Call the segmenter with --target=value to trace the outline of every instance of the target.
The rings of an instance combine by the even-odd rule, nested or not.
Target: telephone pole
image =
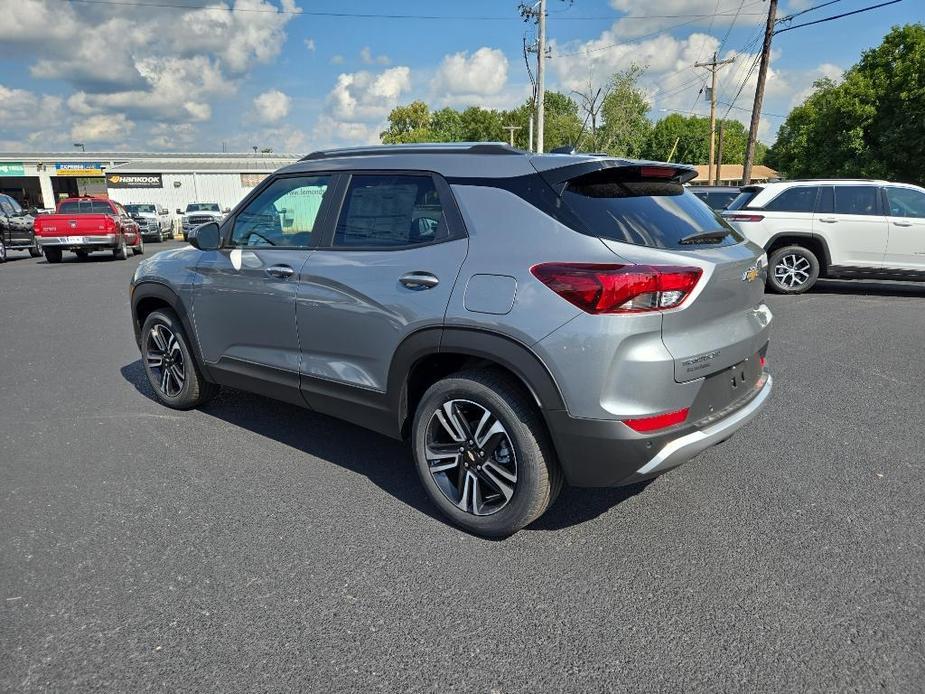
[[[716,185],[720,185],[721,179],[721,169],[723,158],[723,121],[721,120],[718,127],[718,136],[717,151],[715,171],[715,179]]]
[[[722,61],[717,61],[717,54],[714,52],[712,61],[708,62],[697,62],[694,67],[704,67],[710,70],[711,74],[710,101],[710,123],[709,146],[708,181],[709,184],[714,184],[713,173],[715,157],[716,103],[716,86],[717,72],[724,66],[734,62],[734,58],[730,58]]]
[[[534,49],[537,54],[537,72],[535,89],[536,121],[536,146],[535,151],[540,153],[544,152],[545,88],[546,35],[546,6],[547,0],[537,0],[532,6],[525,3],[520,5],[520,12],[525,21],[537,20],[537,40],[534,48],[527,48],[531,53]]]
[[[522,126],[507,125],[502,127],[509,132],[509,141],[511,146],[514,147],[514,135],[515,131],[522,129]]]
[[[770,56],[772,38],[776,21],[776,13],[778,0],[770,0],[768,17],[766,27],[754,100],[749,132],[746,149],[742,181],[742,185],[748,185],[750,181],[764,92],[767,73]]]

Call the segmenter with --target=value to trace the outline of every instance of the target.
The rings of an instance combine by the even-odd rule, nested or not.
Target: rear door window
[[[886,190],[890,208],[890,215],[894,217],[925,218],[925,193],[914,189],[893,187],[887,187]]]
[[[715,212],[680,183],[674,181],[646,179],[631,170],[605,169],[577,177],[568,182],[562,194],[563,200],[591,233],[604,238],[637,245],[670,249],[687,249],[697,245],[723,246],[739,243],[744,239]],[[713,234],[702,241],[690,241],[703,234]]]
[[[836,214],[853,215],[879,215],[878,194],[878,188],[874,186],[845,186],[840,185],[835,186],[834,205]]]
[[[334,247],[379,248],[402,247],[438,242],[450,238],[440,196],[430,175],[398,175],[377,174],[373,175],[352,175],[336,228],[333,243]]]
[[[764,206],[765,211],[793,212],[798,213],[811,213],[815,211],[816,200],[819,188],[818,186],[797,186],[786,190],[781,193]]]

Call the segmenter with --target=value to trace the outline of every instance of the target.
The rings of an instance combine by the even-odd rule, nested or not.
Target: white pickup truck
[[[218,203],[197,203],[188,203],[184,212],[177,208],[177,214],[181,216],[183,239],[187,241],[189,232],[199,225],[211,222],[221,222],[229,210],[227,209],[223,212]]]

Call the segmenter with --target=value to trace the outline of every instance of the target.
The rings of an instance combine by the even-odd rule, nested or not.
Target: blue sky
[[[522,38],[532,33],[512,0],[393,0],[389,2],[369,0],[118,0],[124,2],[190,5],[190,9],[58,0],[0,0],[0,150],[68,149],[78,140],[92,149],[243,151],[254,145],[299,153],[320,147],[375,142],[391,107],[420,97],[436,108],[446,105],[503,108],[522,102],[530,92],[521,50]],[[692,64],[717,52],[737,61],[722,72],[718,90],[721,114],[746,120],[755,78],[745,79],[758,49],[768,3],[753,0],[549,0],[549,87],[567,91],[601,83],[611,73],[635,63],[647,67],[642,82],[657,118],[673,111],[707,114],[708,104],[697,96],[705,75]],[[925,20],[925,1],[907,0],[875,11],[777,35],[760,135],[770,143],[784,115],[807,95],[813,81],[823,76],[836,77],[866,49],[877,45],[892,25]],[[864,7],[876,0],[843,0],[793,19],[794,24]],[[450,19],[322,16],[326,13],[436,15]],[[823,0],[783,0],[779,15],[789,15]]]

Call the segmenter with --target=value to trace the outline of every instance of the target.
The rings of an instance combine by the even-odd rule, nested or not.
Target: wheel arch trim
[[[194,326],[186,307],[176,292],[169,286],[159,281],[153,280],[145,280],[133,286],[131,298],[131,309],[133,326],[136,342],[140,347],[141,335],[141,325],[138,314],[138,308],[143,299],[154,298],[164,301],[178,316],[189,339],[190,345],[201,368],[205,367]]]
[[[784,231],[774,234],[764,245],[764,250],[767,252],[776,244],[783,239],[787,239],[792,238],[798,241],[803,239],[807,239],[819,244],[823,251],[823,258],[818,259],[825,265],[820,269],[827,269],[831,264],[831,256],[827,241],[822,237],[816,234],[803,231],[795,232]]]

